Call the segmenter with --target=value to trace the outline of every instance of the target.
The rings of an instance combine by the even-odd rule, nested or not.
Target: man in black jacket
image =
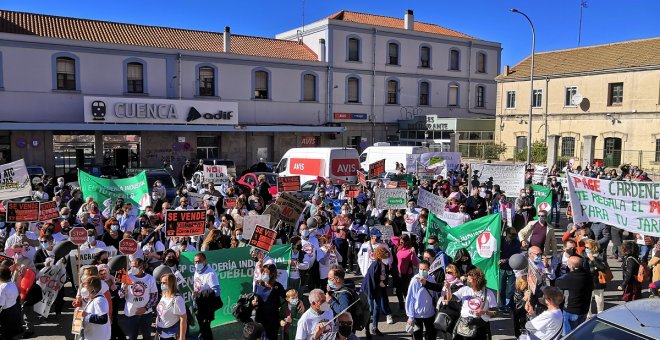
[[[567,265],[570,271],[556,280],[555,286],[564,291],[568,291],[568,296],[563,314],[564,322],[563,335],[565,336],[585,321],[590,308],[591,294],[593,290],[593,280],[592,275],[589,270],[585,269],[582,263],[582,259],[578,256],[571,256],[568,261]]]
[[[475,187],[472,190],[472,196],[468,197],[465,204],[466,206],[466,211],[470,216],[472,220],[474,220],[484,216],[487,214],[487,203],[485,199],[479,195],[479,188]]]

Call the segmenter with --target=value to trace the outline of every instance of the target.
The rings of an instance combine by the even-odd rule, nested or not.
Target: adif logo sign
[[[477,237],[477,252],[481,258],[490,258],[494,253],[497,249],[497,242],[494,236],[488,231],[484,231],[482,234]]]

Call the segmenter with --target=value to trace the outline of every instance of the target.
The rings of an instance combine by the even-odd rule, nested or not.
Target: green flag
[[[427,228],[426,239],[433,234],[437,235],[440,247],[444,250],[446,254],[453,258],[459,248],[466,248],[470,254],[473,264],[484,272],[487,282],[487,287],[494,290],[499,290],[499,270],[500,250],[501,228],[501,214],[493,214],[471,221],[465,223],[454,228],[450,228],[446,223],[430,212],[429,220]]]
[[[211,324],[215,338],[220,339],[238,338],[242,337],[243,324],[237,321],[232,314],[232,309],[240,295],[252,292],[253,272],[255,264],[250,255],[251,247],[239,247],[205,252],[208,265],[215,270],[221,289],[221,295],[224,306],[215,312],[215,319]],[[275,260],[278,271],[277,281],[287,288],[291,251],[291,244],[284,245],[274,245],[268,255]],[[183,252],[180,256],[180,270],[189,285],[179,288],[187,303],[192,302],[192,295],[194,268],[194,257],[198,252]]]
[[[532,189],[533,189],[535,201],[534,205],[536,209],[537,213],[534,219],[538,221],[538,214],[541,210],[545,210],[547,213],[547,220],[549,223],[552,222],[551,210],[552,204],[552,192],[549,188],[539,185],[531,185]]]
[[[78,171],[79,184],[84,197],[91,197],[98,203],[101,210],[105,209],[103,203],[108,199],[112,200],[111,205],[119,198],[123,198],[125,203],[131,202],[134,207],[138,207],[142,211],[145,207],[151,204],[147,182],[146,173],[143,171],[135,176],[123,179],[106,179],[93,176],[81,170]]]

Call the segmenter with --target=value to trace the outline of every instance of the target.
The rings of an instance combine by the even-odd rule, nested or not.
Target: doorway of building
[[[94,151],[95,137],[93,134],[89,135],[55,132],[53,135],[53,151],[55,168],[54,172],[55,176],[62,176],[68,174],[75,178],[77,175],[77,168],[83,170],[90,166],[94,165],[95,149]]]
[[[138,135],[103,135],[103,158],[104,166],[111,166],[120,169],[136,168],[140,167],[140,151],[141,137]]]
[[[605,167],[617,167],[621,164],[622,142],[621,138],[611,137],[609,138],[605,138],[604,143],[604,153],[603,157],[604,159]]]

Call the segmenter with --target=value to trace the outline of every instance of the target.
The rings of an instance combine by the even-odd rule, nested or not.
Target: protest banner
[[[381,239],[384,243],[390,240],[394,234],[393,230],[393,226],[389,225],[380,225],[372,227],[378,229],[382,234]]]
[[[427,208],[431,212],[437,215],[441,215],[444,211],[447,199],[441,196],[436,195],[426,190],[420,189],[418,197],[417,205],[423,208]]]
[[[478,172],[476,176],[477,183],[472,183],[475,181],[470,179],[470,191],[474,184],[486,183],[491,176],[493,179],[492,183],[500,185],[500,189],[508,196],[517,196],[520,191],[525,187],[525,164],[518,164],[514,165],[508,164],[473,163],[472,163],[470,166],[470,176],[474,176],[474,171],[477,170]]]
[[[586,177],[568,173],[568,185],[571,196],[570,206],[572,207],[573,219],[574,223],[585,222],[601,222],[634,233],[638,233],[648,236],[660,237],[660,182],[645,182],[615,181]]]
[[[250,247],[239,247],[205,252],[208,266],[214,270],[222,286],[221,295],[224,306],[216,311],[214,320],[211,324],[215,339],[237,339],[242,338],[243,324],[232,315],[232,308],[241,294],[253,292],[253,273],[255,266],[250,254]],[[179,259],[180,263],[179,269],[185,280],[186,284],[179,287],[188,308],[192,308],[192,293],[190,289],[193,285],[193,276],[195,272],[194,257],[198,252],[182,252]],[[291,244],[284,245],[274,245],[268,255],[274,260],[278,271],[278,280],[286,290],[288,279],[289,267],[291,256]]]
[[[46,266],[39,271],[36,282],[40,287],[42,291],[42,299],[33,306],[33,311],[47,319],[51,308],[59,292],[67,281],[66,272],[66,268],[63,261],[59,261],[51,266]]]
[[[69,269],[72,275],[74,287],[77,284],[79,276],[78,275],[78,266],[76,265],[79,261],[81,267],[83,266],[92,264],[96,255],[102,251],[106,251],[108,254],[108,258],[113,258],[111,257],[117,256],[118,252],[114,246],[109,246],[105,247],[97,247],[80,250],[80,257],[78,257],[78,249],[72,250],[69,254],[69,262],[68,260]]]
[[[551,213],[552,205],[552,191],[548,188],[541,185],[529,185],[533,190],[535,201],[534,205],[537,213],[533,220],[538,220],[538,213],[541,211],[547,211],[547,219],[548,223],[553,222],[552,219],[553,217]]]
[[[39,202],[7,202],[6,211],[6,222],[35,222],[39,220]]]
[[[440,247],[448,255],[453,258],[459,249],[464,248],[468,250],[473,264],[484,272],[486,279],[488,288],[499,291],[499,271],[500,249],[501,225],[501,218],[500,214],[493,214],[471,221],[467,222],[456,228],[450,228],[447,224],[432,213],[430,213],[425,238],[425,244],[431,235],[437,235]]]
[[[276,231],[261,225],[256,225],[253,233],[250,239],[248,244],[253,247],[259,248],[267,252],[270,251],[275,242],[277,235]]]
[[[357,172],[358,182],[359,184],[365,187],[367,186],[366,176],[365,176],[364,172],[360,171]]]
[[[349,188],[347,193],[346,196],[352,198],[357,198],[360,192],[360,185],[349,185]]]
[[[430,152],[432,153],[416,154],[408,154],[406,157],[406,172],[411,173],[416,173],[419,168],[434,168],[433,173],[439,174],[444,170],[454,171],[458,169],[461,163],[461,152]]]
[[[369,165],[369,178],[372,179],[380,175],[381,174],[385,173],[385,159],[384,159],[377,161]]]
[[[196,236],[204,234],[205,226],[206,214],[205,210],[200,209],[198,210],[168,210],[166,213],[166,237],[177,236]]]
[[[16,161],[0,165],[0,201],[17,198],[31,196],[32,188],[30,178],[24,160],[22,159]]]
[[[287,224],[294,225],[297,221],[300,215],[305,207],[305,203],[301,201],[291,194],[289,193],[281,193],[278,197],[275,204],[279,207],[279,219]],[[271,223],[272,226],[272,220]]]
[[[125,203],[132,203],[134,207],[138,207],[142,210],[151,205],[151,198],[149,193],[147,180],[145,170],[135,176],[123,179],[106,179],[93,176],[79,169],[78,174],[80,187],[82,191],[83,197],[92,197],[95,202],[103,202],[110,198],[113,203],[119,198],[123,198]]]
[[[387,181],[389,182],[385,183],[385,188],[397,188],[398,186],[398,182],[394,181]]]
[[[277,179],[278,192],[293,191],[300,191],[300,176],[278,176]]]
[[[438,217],[444,221],[445,222],[446,222],[449,227],[454,228],[464,223],[465,219],[465,218],[464,214],[460,213],[456,213],[447,211],[443,211],[442,214],[437,214],[436,217]]]
[[[375,191],[375,196],[376,208],[381,209],[405,209],[407,205],[407,189],[403,188],[377,188]]]
[[[215,185],[221,185],[229,182],[229,178],[227,168],[227,166],[223,165],[204,165],[204,172],[203,170],[204,181],[211,182]]]
[[[532,184],[542,184],[540,185],[546,184],[549,171],[548,167],[546,166],[541,166],[537,165],[533,174],[532,180]]]
[[[570,202],[571,198],[570,196],[570,192],[568,186],[568,178],[566,177],[555,177],[557,178],[557,182],[560,183],[564,191],[563,202]]]
[[[257,215],[253,215],[247,214],[249,215],[244,216],[243,223],[243,239],[249,240],[252,236],[256,225],[271,226],[270,221],[271,223],[271,216],[268,214]]]
[[[45,221],[53,219],[59,218],[60,215],[57,206],[57,202],[53,201],[49,201],[51,202],[45,202],[39,203],[39,216],[38,220],[41,221]]]
[[[223,201],[223,208],[228,209],[232,209],[236,206],[238,199],[237,197],[233,197],[231,198],[224,198]]]

